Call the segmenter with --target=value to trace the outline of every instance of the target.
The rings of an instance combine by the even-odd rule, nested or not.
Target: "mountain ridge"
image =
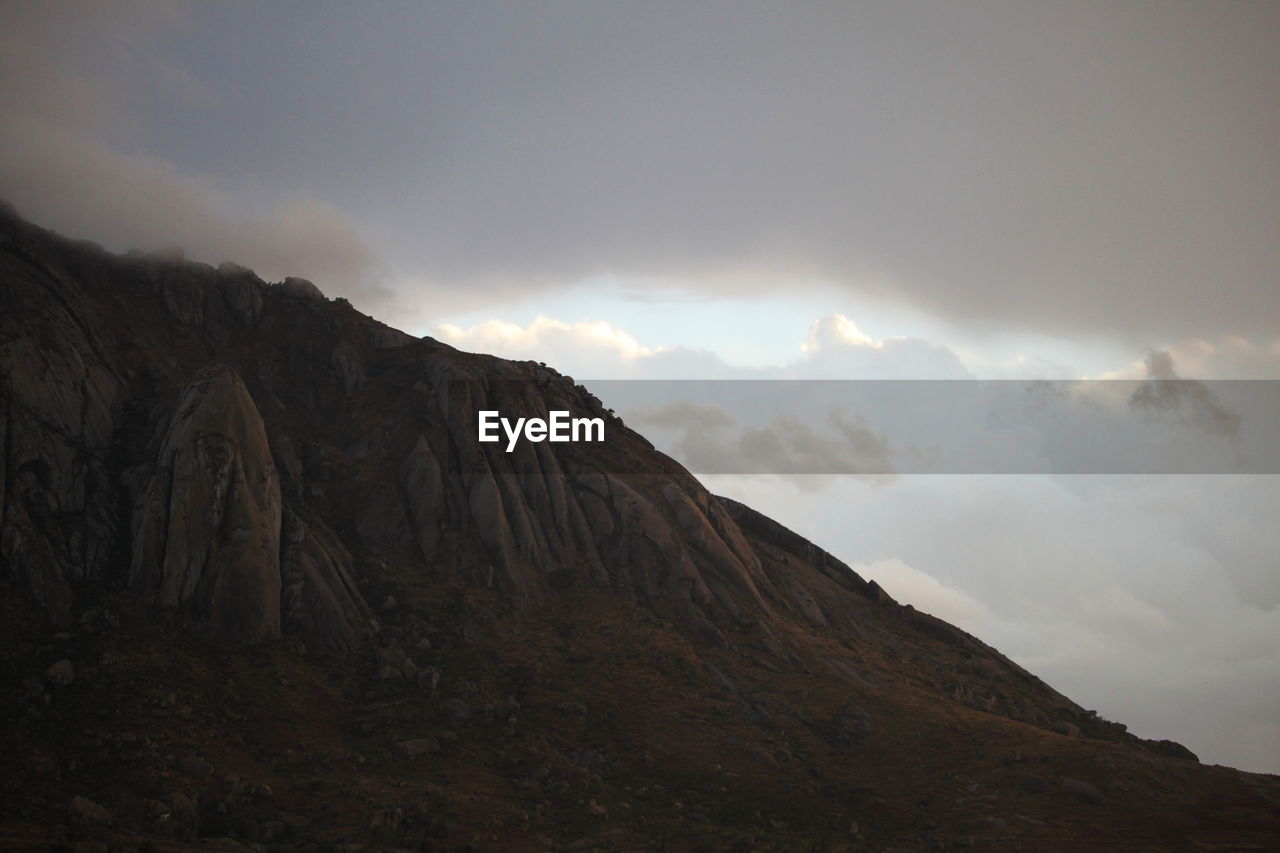
[[[1214,842],[1267,837],[1280,823],[1274,778],[1199,766],[1185,746],[1142,739],[1082,708],[977,638],[898,601],[817,546],[738,502],[715,496],[606,409],[587,389],[543,365],[465,353],[388,327],[297,277],[268,285],[243,266],[193,264],[172,253],[118,255],[38,229],[9,210],[0,213],[4,403],[0,551],[10,628],[2,646],[10,699],[9,754],[23,758],[3,796],[22,817],[5,830],[12,841],[213,844],[209,839],[313,849],[355,838],[371,847],[678,849],[846,845],[851,849],[1009,849],[1038,840],[1047,849],[1130,849],[1133,837],[1177,844],[1199,832]],[[520,443],[512,453],[474,442],[475,412],[484,407],[545,415],[551,407],[607,418],[609,441],[598,447]],[[274,701],[310,723],[288,732],[271,716]],[[127,695],[151,697],[132,710]]]

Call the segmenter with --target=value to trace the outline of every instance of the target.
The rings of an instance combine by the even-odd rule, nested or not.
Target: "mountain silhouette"
[[[1145,740],[1079,706],[977,638],[893,598],[819,547],[739,502],[716,496],[614,415],[582,385],[544,365],[471,354],[390,328],[296,277],[269,285],[243,266],[190,263],[177,252],[119,255],[39,229],[7,208],[0,216],[0,647],[4,710],[0,850],[386,850],[1263,850],[1280,838],[1280,779],[1201,764],[1179,743]],[[541,418],[556,410],[605,422],[601,443],[476,442],[477,413],[490,410]]]

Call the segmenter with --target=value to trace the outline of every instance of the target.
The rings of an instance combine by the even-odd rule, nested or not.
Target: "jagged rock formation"
[[[133,511],[130,586],[139,601],[182,613],[192,623],[206,626],[218,637],[230,642],[251,642],[280,637],[281,572],[280,567],[281,494],[262,421],[247,390],[234,369],[215,363],[195,376],[181,394],[163,438],[149,482],[141,491]]]
[[[319,518],[299,515],[290,510],[284,529],[284,555],[282,561],[282,617],[286,626],[307,637],[319,647],[335,653],[353,653],[360,649],[369,636],[377,631],[378,625],[353,579],[353,559],[342,542]]]
[[[1072,702],[975,637],[895,600],[817,546],[737,502],[717,496],[617,420],[582,386],[544,366],[469,354],[386,327],[299,278],[272,285],[232,262],[212,268],[171,253],[119,256],[41,230],[0,211],[0,667],[10,689],[1,753],[23,757],[0,796],[26,823],[0,824],[0,850],[64,826],[66,842],[109,832],[113,840],[216,837],[290,845],[359,837],[373,846],[472,845],[481,849],[762,847],[939,848],[976,838],[976,849],[1131,849],[1135,819],[1156,839],[1205,830],[1210,843],[1275,836],[1280,789],[1271,780],[1198,765],[1181,745],[1140,739]],[[478,444],[473,430],[481,408],[541,417],[556,408],[608,420],[605,444]]]

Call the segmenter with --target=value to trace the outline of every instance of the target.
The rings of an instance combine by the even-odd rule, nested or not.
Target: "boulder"
[[[69,686],[73,681],[75,677],[75,669],[71,661],[67,659],[62,659],[47,668],[44,676],[47,681],[52,684],[63,687]]]
[[[289,299],[294,299],[307,301],[324,302],[326,298],[320,289],[309,280],[298,277],[287,277],[284,281],[271,287],[271,293]]]
[[[1052,729],[1057,733],[1069,737],[1081,737],[1081,731],[1077,725],[1071,722],[1063,720],[1057,720],[1052,725]]]
[[[402,756],[409,758],[415,758],[422,755],[434,753],[439,751],[439,744],[432,738],[416,738],[397,742],[394,746],[395,751]]]
[[[69,812],[74,822],[84,825],[111,825],[114,821],[114,817],[111,812],[97,803],[82,796],[76,796],[70,801]]]
[[[1165,756],[1198,763],[1199,759],[1197,755],[1185,746],[1175,741],[1164,739],[1158,740],[1144,740],[1140,742],[1148,749]]]
[[[1096,805],[1108,804],[1111,800],[1100,790],[1095,786],[1085,781],[1071,778],[1063,778],[1061,784],[1062,789],[1066,792],[1085,802]]]
[[[199,830],[199,810],[193,801],[183,793],[175,792],[166,796],[166,802],[171,819],[186,830],[193,833]]]

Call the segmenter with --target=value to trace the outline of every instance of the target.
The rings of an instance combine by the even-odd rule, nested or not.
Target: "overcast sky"
[[[1272,2],[727,2],[351,3],[8,2],[0,6],[0,195],[36,222],[119,249],[181,245],[195,260],[244,262],[270,280],[297,273],[390,323],[470,349],[546,361],[578,377],[1145,377],[1154,362],[1196,378],[1280,378],[1280,4]],[[1074,697],[1148,736],[1178,738],[1209,760],[1280,772],[1280,548],[1273,529],[1280,493],[1276,478],[899,478],[890,482],[842,481],[819,488],[717,477],[717,488],[746,497],[915,603],[979,633]]]

